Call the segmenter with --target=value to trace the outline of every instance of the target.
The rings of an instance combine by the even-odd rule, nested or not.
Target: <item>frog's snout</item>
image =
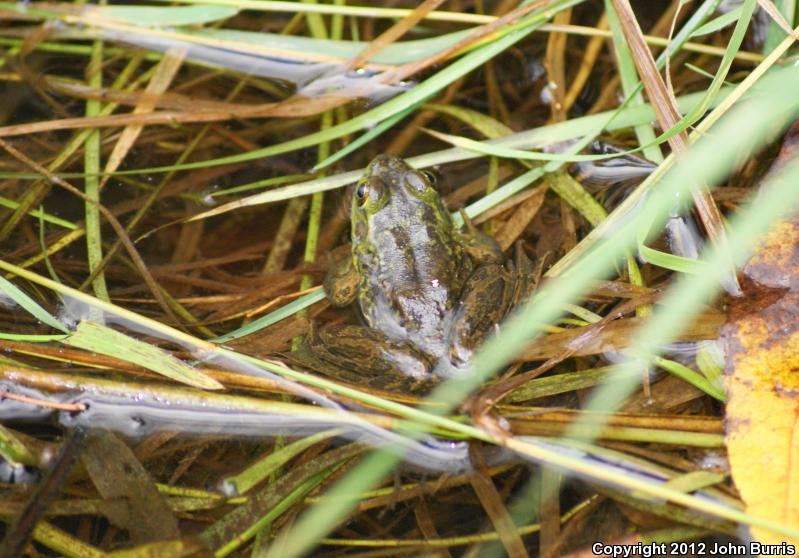
[[[405,172],[411,169],[402,159],[390,155],[382,154],[374,158],[367,167],[366,176],[389,176]]]

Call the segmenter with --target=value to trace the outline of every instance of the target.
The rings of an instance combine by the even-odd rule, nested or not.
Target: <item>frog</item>
[[[335,308],[356,304],[363,323],[330,325],[319,329],[313,321],[307,336],[293,352],[300,362],[319,372],[360,385],[412,393],[427,391],[442,380],[465,373],[477,347],[498,328],[498,324],[530,290],[530,262],[518,249],[516,263],[507,262],[496,239],[482,232],[462,213],[465,223],[464,231],[456,227],[437,190],[433,174],[415,169],[398,156],[380,155],[370,162],[362,178],[355,184],[351,205],[351,249],[330,268],[323,284],[327,298]]]

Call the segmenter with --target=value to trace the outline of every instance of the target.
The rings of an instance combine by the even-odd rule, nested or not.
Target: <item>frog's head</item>
[[[381,154],[371,162],[361,180],[356,184],[353,196],[351,211],[354,242],[363,242],[376,228],[401,227],[411,228],[421,225],[449,220],[449,216],[434,186],[434,176],[426,171],[418,171],[399,158]]]

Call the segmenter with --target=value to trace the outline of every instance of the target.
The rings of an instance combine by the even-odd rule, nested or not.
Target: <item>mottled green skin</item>
[[[409,378],[418,387],[438,378],[453,375],[466,366],[474,348],[492,331],[520,294],[519,274],[502,266],[502,253],[495,241],[470,226],[466,233],[458,232],[437,192],[425,174],[415,170],[400,159],[383,155],[373,160],[355,190],[351,209],[352,231],[352,256],[332,267],[325,282],[328,297],[334,305],[343,306],[357,300],[366,326],[336,326],[311,332],[299,353],[310,366],[331,374],[343,369],[345,379],[381,386],[399,386],[407,391]]]

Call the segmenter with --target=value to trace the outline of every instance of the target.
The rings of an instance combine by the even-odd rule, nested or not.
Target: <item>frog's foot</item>
[[[434,386],[437,380],[432,373],[432,364],[428,357],[408,344],[387,339],[381,332],[367,327],[351,325],[336,325],[319,329],[312,325],[308,335],[292,354],[293,358],[314,371],[357,385],[363,385],[388,391],[397,391],[414,394],[428,390]]]

